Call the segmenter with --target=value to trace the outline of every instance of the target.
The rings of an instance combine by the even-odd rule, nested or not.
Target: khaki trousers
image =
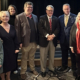
[[[46,71],[46,65],[48,53],[49,51],[49,67],[48,65],[49,70],[55,71],[54,70],[54,57],[55,51],[55,47],[52,41],[49,41],[48,45],[46,46],[48,47],[40,47],[40,57],[41,67],[41,71],[44,72]]]
[[[29,64],[31,71],[35,70],[35,68],[34,59],[37,46],[37,44],[35,43],[30,43],[28,47],[22,47],[21,51],[22,51],[21,66],[21,73],[19,74],[25,74],[25,73],[27,69],[27,61],[29,58]]]

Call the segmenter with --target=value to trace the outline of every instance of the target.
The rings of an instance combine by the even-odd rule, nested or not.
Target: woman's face
[[[15,7],[10,7],[9,10],[10,15],[14,15],[16,12],[14,8]]]
[[[9,20],[9,15],[5,13],[3,13],[1,17],[1,21],[5,23],[7,23]]]

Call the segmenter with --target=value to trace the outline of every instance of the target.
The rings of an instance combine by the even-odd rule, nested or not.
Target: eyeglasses
[[[53,12],[53,10],[52,10],[48,10],[46,11]]]
[[[34,7],[26,7],[30,9],[31,8],[32,9]]]

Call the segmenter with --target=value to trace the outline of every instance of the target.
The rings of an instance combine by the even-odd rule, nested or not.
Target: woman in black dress
[[[8,23],[14,26],[15,24],[15,18],[17,13],[17,9],[16,6],[12,5],[9,5],[8,10],[8,11],[10,15],[10,19]],[[15,66],[17,67],[11,72],[15,71],[14,72],[14,74],[17,74],[18,72],[18,65]],[[16,55],[16,60],[17,61],[18,56],[18,54],[14,54]],[[16,64],[18,63],[16,62]]]
[[[3,73],[1,75],[1,79],[4,80],[5,80],[5,72],[7,76],[6,77],[7,80],[10,80],[10,75],[11,71],[15,69],[16,67],[16,55],[15,54],[19,52],[19,45],[17,39],[16,32],[14,26],[13,26],[8,23],[9,19],[10,16],[8,11],[1,11],[0,13],[1,13],[0,17],[2,22],[0,25],[0,37],[3,41],[4,56],[3,67]]]

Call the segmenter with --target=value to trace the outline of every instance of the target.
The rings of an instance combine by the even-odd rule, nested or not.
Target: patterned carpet
[[[46,77],[43,78],[41,75],[38,75],[38,77],[29,72],[29,68],[27,72],[26,71],[27,78],[24,80],[58,80],[62,79],[69,80],[75,80],[75,79],[72,74],[72,70],[71,69],[66,73],[57,75],[60,77],[53,77],[53,75],[50,75],[49,71],[46,76]],[[22,80],[19,73],[21,72],[17,73],[19,74],[11,74],[11,80]],[[39,73],[40,71],[40,67],[37,67],[36,69]],[[37,77],[37,78],[36,79],[36,77]],[[58,79],[59,78],[61,79]]]

